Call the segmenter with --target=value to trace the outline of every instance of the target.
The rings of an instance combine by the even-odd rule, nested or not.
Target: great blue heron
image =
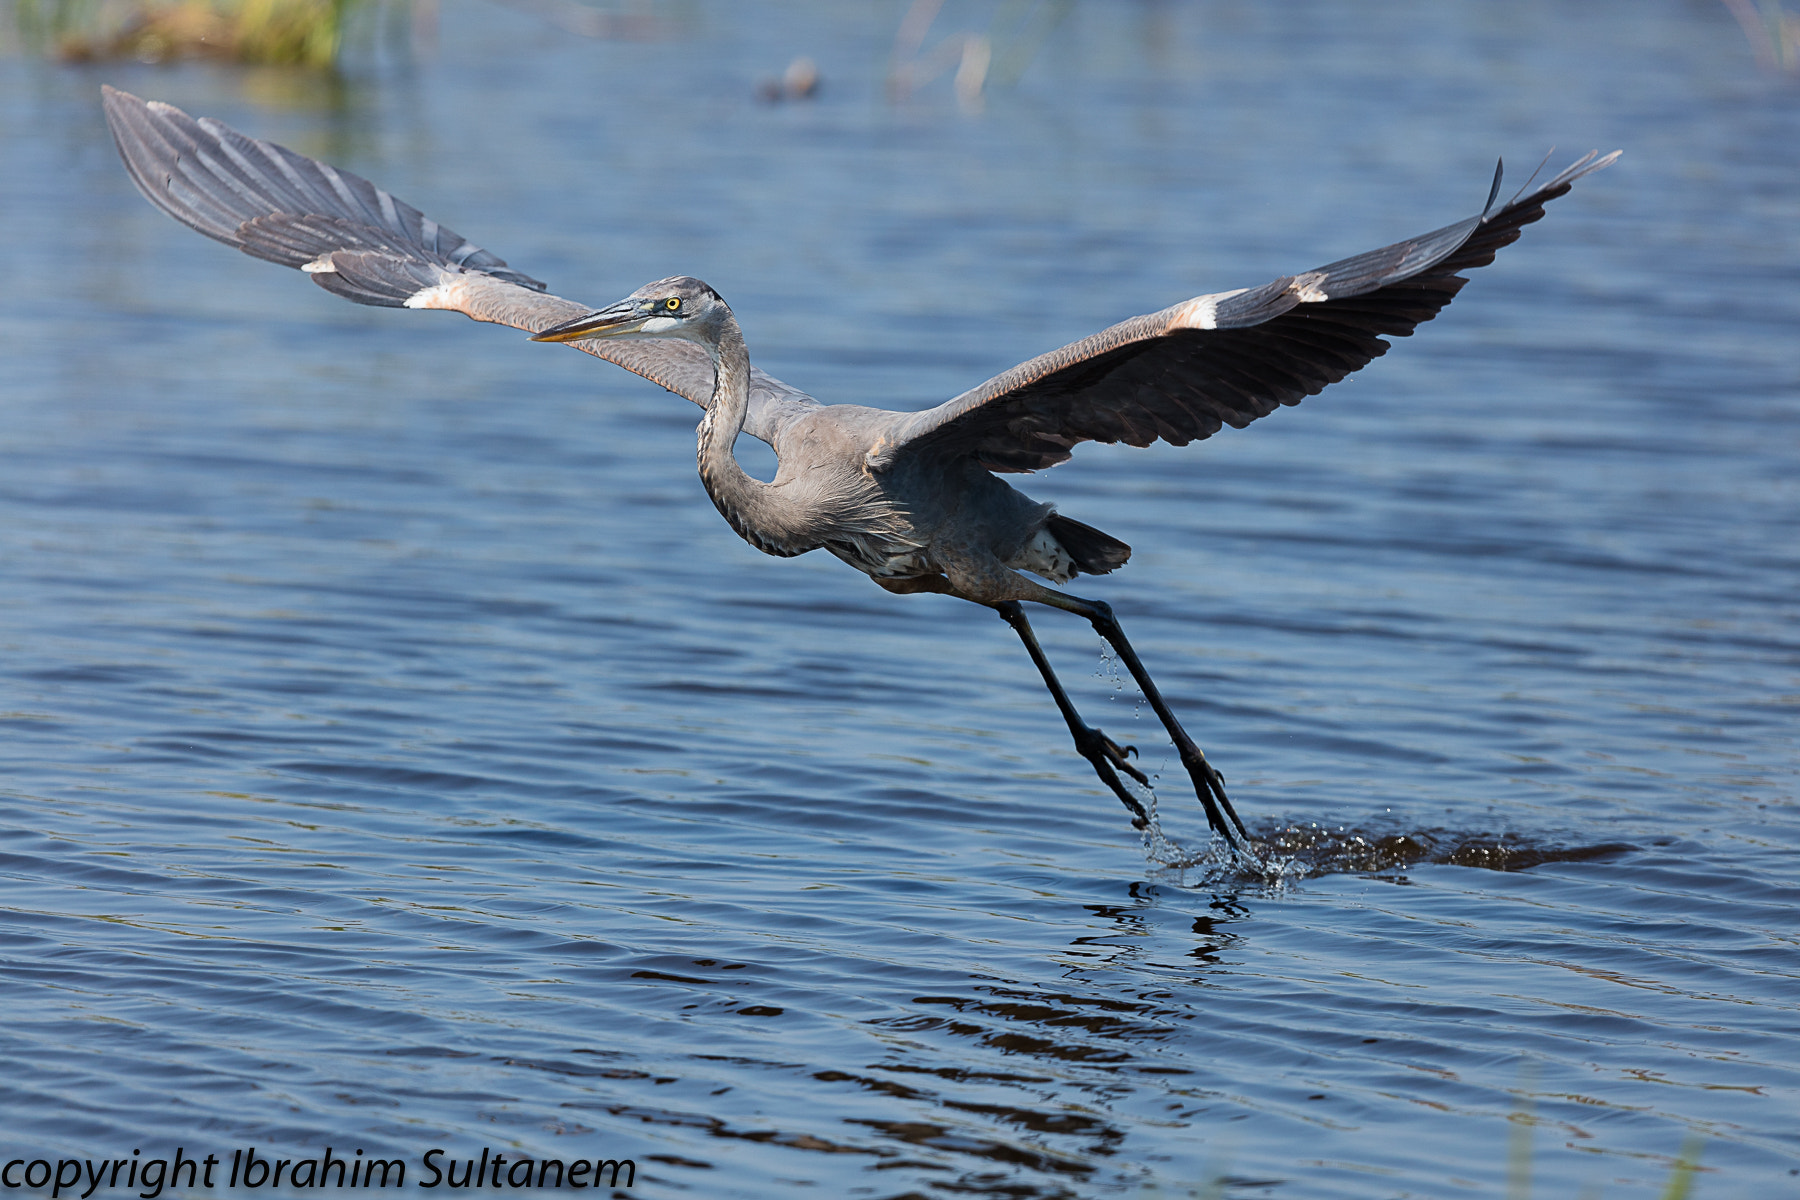
[[[944,593],[993,608],[1019,635],[1071,731],[1076,748],[1143,828],[1149,814],[1119,775],[1148,784],[1126,748],[1082,720],[1038,643],[1020,602],[1035,602],[1084,616],[1117,653],[1173,741],[1213,830],[1235,849],[1248,837],[1215,770],[1173,714],[1106,604],[1045,587],[1022,571],[1059,583],[1123,566],[1131,547],[1021,494],[994,473],[1034,471],[1064,462],[1079,441],[1186,444],[1294,404],[1365,365],[1448,304],[1466,281],[1458,273],[1487,264],[1576,179],[1615,160],[1592,152],[1538,188],[1498,207],[1499,171],[1482,213],[1430,233],[1257,287],[1203,295],[1127,321],[1015,367],[936,408],[909,413],[821,403],[753,367],[733,312],[713,288],[689,276],[660,280],[601,310],[546,294],[544,286],[359,177],[174,108],[104,88],[106,115],[133,181],[156,207],[199,232],[258,257],[303,270],[324,289],[362,304],[452,311],[530,331],[535,341],[566,342],[645,377],[701,406],[697,465],[707,491],[730,526],[759,551],[786,558],[823,547],[893,593]],[[732,455],[741,431],[772,445],[780,464],[772,483],[748,476]]]

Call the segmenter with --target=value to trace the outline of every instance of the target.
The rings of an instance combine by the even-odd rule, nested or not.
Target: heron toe
[[[1199,748],[1190,742],[1182,748],[1182,761],[1193,782],[1197,796],[1205,809],[1211,827],[1236,849],[1243,849],[1249,835],[1225,793],[1223,774],[1214,767]]]
[[[1129,758],[1137,755],[1137,748],[1133,745],[1121,746],[1099,729],[1091,727],[1083,727],[1082,731],[1075,735],[1078,751],[1092,762],[1096,754],[1102,755],[1114,767],[1125,772],[1140,784],[1149,786],[1149,780],[1143,772],[1129,762]]]

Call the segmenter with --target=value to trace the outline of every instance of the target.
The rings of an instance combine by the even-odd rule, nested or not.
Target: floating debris
[[[766,78],[758,82],[756,92],[758,99],[768,103],[807,100],[816,97],[820,84],[820,76],[815,60],[806,56],[800,56],[791,61],[780,78]]]

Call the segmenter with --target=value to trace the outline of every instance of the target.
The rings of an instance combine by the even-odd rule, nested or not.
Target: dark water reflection
[[[881,94],[898,6],[674,9],[660,41],[579,42],[502,8],[446,10],[437,56],[365,63],[333,94],[212,67],[71,69],[0,58],[0,169],[10,284],[0,299],[0,865],[8,1156],[189,1147],[634,1158],[642,1195],[1173,1196],[1222,1175],[1232,1196],[1503,1195],[1511,1119],[1531,1106],[1540,1195],[1654,1196],[1690,1131],[1706,1139],[1698,1196],[1766,1197],[1800,1189],[1795,749],[1800,410],[1800,108],[1792,82],[1761,74],[1723,5],[1075,5],[1013,87],[964,112],[944,78],[895,108]],[[1423,334],[1320,399],[1195,448],[1088,452],[1027,487],[1138,547],[1129,571],[1096,583],[1230,781],[1278,869],[1253,875],[1154,862],[1080,761],[1007,630],[940,597],[890,598],[828,559],[766,560],[734,539],[691,477],[693,409],[609,368],[459,320],[357,309],[175,227],[129,191],[94,102],[102,80],[211,114],[364,172],[568,294],[602,302],[672,270],[703,274],[731,299],[764,366],[828,399],[924,404],[1124,315],[1319,262],[1452,219],[1479,202],[1492,158],[1624,146],[1628,157],[1556,209]],[[1143,747],[1169,837],[1199,847],[1204,823],[1089,631],[1046,618],[1041,632],[1098,724]],[[804,52],[822,64],[818,103],[760,106],[753,85]],[[988,9],[947,5],[933,37],[988,27]]]

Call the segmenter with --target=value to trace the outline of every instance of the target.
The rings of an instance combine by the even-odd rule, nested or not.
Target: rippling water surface
[[[448,6],[434,42],[365,44],[339,86],[214,66],[78,68],[0,57],[0,187],[8,246],[0,319],[0,961],[6,1157],[224,1150],[633,1158],[639,1195],[1140,1196],[1423,1197],[1504,1195],[1513,1135],[1530,1131],[1537,1196],[1657,1196],[1686,1139],[1699,1137],[1698,1197],[1800,1196],[1800,840],[1795,723],[1800,711],[1800,90],[1763,71],[1725,5],[1666,2],[1357,5],[1101,4],[992,10],[951,0],[926,41],[994,29],[994,81],[976,112],[941,78],[894,104],[881,87],[902,6],[660,6],[651,41],[584,41],[501,7]],[[1433,322],[1362,374],[1295,409],[1187,449],[1094,447],[1023,487],[1136,545],[1130,569],[1097,582],[1283,871],[1279,878],[1157,862],[1079,758],[1015,638],[989,613],[939,597],[890,597],[828,557],[763,558],[718,520],[692,472],[693,407],[603,363],[443,315],[361,309],[175,226],[131,191],[98,114],[102,81],[177,103],[364,173],[569,295],[600,303],[672,271],[703,275],[733,302],[761,365],[824,398],[918,407],[1124,316],[1306,267],[1446,223],[1479,206],[1492,162],[1624,147]],[[1201,850],[1206,828],[1175,761],[1085,625],[1048,613],[1038,626],[1094,721],[1144,749],[1168,837]],[[754,84],[804,52],[825,76],[816,103],[760,105]]]

